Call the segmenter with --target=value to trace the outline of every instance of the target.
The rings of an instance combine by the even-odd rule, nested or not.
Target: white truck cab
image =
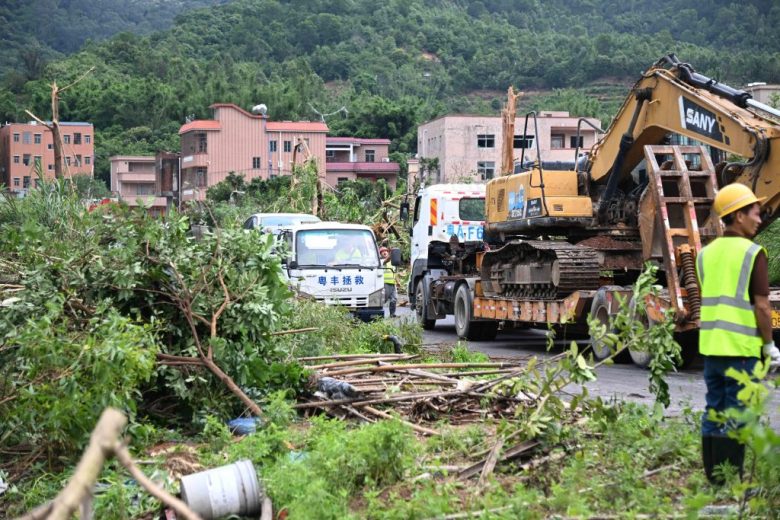
[[[419,191],[415,201],[411,234],[411,271],[408,288],[410,303],[415,310],[418,320],[428,330],[435,326],[435,321],[455,312],[455,296],[462,285],[465,291],[471,291],[478,276],[476,269],[476,252],[484,248],[483,233],[486,188],[484,184],[441,184],[425,187]],[[455,260],[456,256],[466,261]]]
[[[283,232],[282,236],[287,243],[289,251],[286,261],[286,273],[290,282],[298,292],[328,305],[341,305],[348,308],[355,316],[365,321],[384,316],[383,303],[383,271],[374,234],[371,228],[365,225],[322,222],[314,224],[301,224]]]

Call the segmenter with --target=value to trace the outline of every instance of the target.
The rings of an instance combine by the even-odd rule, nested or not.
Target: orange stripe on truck
[[[430,224],[434,226],[437,225],[438,220],[437,205],[437,199],[431,199],[430,204]]]

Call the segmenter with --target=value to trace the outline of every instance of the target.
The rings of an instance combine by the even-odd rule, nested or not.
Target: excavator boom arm
[[[727,181],[736,181],[747,185],[760,197],[765,197],[764,208],[766,215],[774,215],[780,203],[780,118],[776,118],[769,107],[759,111],[760,104],[753,102],[748,93],[724,85],[695,72],[690,65],[679,62],[673,54],[659,61],[637,82],[602,140],[593,148],[589,162],[590,182],[606,185],[599,207],[604,207],[617,188],[644,157],[643,150],[645,145],[662,144],[669,133],[681,134],[729,153],[741,156],[746,162],[729,165],[726,171],[730,176]]]

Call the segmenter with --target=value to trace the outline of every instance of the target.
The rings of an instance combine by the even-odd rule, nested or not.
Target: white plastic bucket
[[[246,516],[260,513],[263,496],[263,492],[258,481],[254,467],[250,460],[241,460],[236,463],[181,477],[181,498],[185,503],[205,520],[212,520],[233,514]]]

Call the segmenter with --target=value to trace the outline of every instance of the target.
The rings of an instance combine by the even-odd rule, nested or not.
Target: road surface
[[[632,401],[652,406],[654,402],[654,395],[649,391],[647,374],[645,370],[630,364],[622,365],[603,365],[597,369],[597,380],[586,385],[591,396],[600,396],[603,400]],[[568,347],[573,338],[556,339],[554,348],[548,353],[547,348],[547,331],[540,329],[526,329],[523,330],[500,331],[495,341],[476,341],[468,342],[468,348],[473,351],[480,351],[492,357],[505,358],[526,358],[533,355],[548,357],[560,352],[564,346]],[[691,368],[670,374],[667,379],[670,388],[671,402],[666,414],[672,416],[679,416],[687,409],[702,411],[705,405],[704,396],[706,391],[700,363],[695,363]],[[437,320],[435,330],[423,332],[423,345],[454,344],[457,340],[453,318]],[[776,430],[780,427],[780,390],[775,390],[770,408],[770,422]],[[399,320],[413,320],[414,316],[407,307],[400,307],[399,312]],[[576,339],[581,346],[588,341],[580,336]],[[570,391],[577,391],[577,387],[571,387]]]

